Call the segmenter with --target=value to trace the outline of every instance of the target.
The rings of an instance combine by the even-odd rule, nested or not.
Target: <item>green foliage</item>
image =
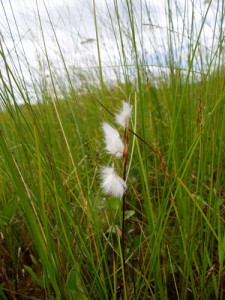
[[[224,299],[224,270],[225,236],[224,224],[225,210],[224,184],[225,180],[224,166],[225,126],[224,120],[225,78],[224,63],[219,43],[213,54],[205,57],[206,65],[199,77],[195,71],[197,53],[206,17],[212,1],[208,2],[197,37],[189,27],[188,62],[185,72],[176,51],[170,1],[167,2],[169,47],[167,71],[161,66],[158,80],[153,81],[153,74],[146,67],[139,45],[141,33],[136,27],[133,1],[126,1],[124,5],[128,17],[129,25],[126,33],[122,26],[122,17],[117,1],[113,1],[116,14],[116,23],[108,7],[112,33],[117,41],[124,81],[110,86],[105,83],[101,57],[98,11],[93,12],[95,21],[100,74],[95,74],[101,85],[86,84],[85,91],[76,91],[73,87],[62,52],[60,53],[67,76],[64,91],[58,91],[56,81],[51,76],[52,94],[42,86],[36,86],[41,92],[41,101],[31,105],[30,96],[21,78],[15,74],[3,47],[0,53],[6,69],[6,77],[1,75],[0,96],[2,108],[0,122],[0,253],[2,264],[0,271],[0,297],[5,300],[13,294],[26,297],[54,299],[123,299],[123,289],[121,235],[121,199],[106,198],[99,187],[99,172],[101,165],[112,162],[104,151],[101,128],[102,120],[114,122],[112,114],[116,113],[123,99],[130,100],[134,108],[129,136],[129,157],[127,183],[126,242],[127,270],[130,299]],[[131,46],[134,60],[135,82],[130,77],[125,48],[126,42]],[[45,54],[50,72],[52,72],[48,50],[45,46]],[[15,92],[15,86],[24,104],[19,106]],[[114,161],[122,169],[121,162]],[[194,14],[190,22],[194,23]],[[28,295],[29,289],[33,294]]]

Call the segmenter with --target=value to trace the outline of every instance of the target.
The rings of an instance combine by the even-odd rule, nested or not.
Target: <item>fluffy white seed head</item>
[[[120,177],[117,174],[114,169],[115,168],[109,167],[102,167],[101,172],[101,180],[102,178],[101,186],[105,194],[110,195],[114,197],[122,197],[127,189],[127,185],[125,181]]]
[[[102,127],[104,133],[106,149],[109,154],[112,154],[116,156],[114,157],[122,157],[123,155],[124,145],[121,139],[118,131],[107,123],[105,122],[103,122]]]
[[[125,128],[126,127],[128,126],[129,119],[131,115],[132,111],[132,105],[131,105],[128,103],[124,101],[123,100],[122,108],[119,113],[115,115],[115,119],[117,123],[118,124]]]

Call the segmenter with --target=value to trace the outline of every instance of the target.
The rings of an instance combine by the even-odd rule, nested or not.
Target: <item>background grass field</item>
[[[119,1],[105,2],[108,12],[107,28],[115,39],[119,56],[119,70],[113,67],[114,80],[109,85],[102,62],[101,34],[104,24],[98,13],[97,1],[92,3],[98,61],[98,68],[79,71],[81,85],[75,85],[59,42],[55,36],[63,67],[63,79],[56,72],[47,48],[43,25],[37,8],[49,77],[40,76],[41,80],[32,82],[32,90],[28,86],[18,64],[24,57],[19,56],[13,59],[2,39],[0,55],[4,69],[1,74],[0,93],[1,109],[0,116],[0,299],[124,299],[124,280],[122,274],[121,229],[121,199],[106,197],[100,189],[99,171],[102,165],[110,164],[112,160],[105,152],[101,126],[102,120],[114,124],[113,115],[121,108],[122,99],[133,104],[133,113],[129,128],[139,136],[129,133],[129,158],[127,179],[126,246],[127,273],[130,299],[225,299],[225,271],[224,267],[225,249],[225,175],[224,171],[225,135],[224,113],[225,89],[224,46],[224,1],[204,1],[200,27],[195,24],[195,3],[188,9],[188,2],[166,2],[167,24],[163,56],[153,42],[158,39],[153,30],[149,31],[158,69],[153,69],[142,47],[142,33],[138,18],[145,12],[149,18],[147,26],[151,25],[151,8],[147,1],[124,1],[123,9],[126,13],[128,25],[124,27]],[[213,33],[210,43],[203,34],[208,14],[214,6],[216,14],[211,24]],[[182,31],[177,34],[175,24],[178,19],[178,12],[185,16]],[[31,80],[33,76],[31,65],[27,64]],[[120,162],[116,162],[118,169],[122,169]],[[111,53],[106,44],[104,51]],[[34,93],[37,101],[33,102]]]

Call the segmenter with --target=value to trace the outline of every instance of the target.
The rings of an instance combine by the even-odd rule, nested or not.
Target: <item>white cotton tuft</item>
[[[127,185],[125,181],[120,177],[117,174],[114,169],[115,168],[109,167],[103,167],[101,170],[101,177],[102,181],[101,186],[105,194],[110,195],[116,197],[122,197],[127,189]]]
[[[128,126],[128,122],[132,112],[132,105],[131,105],[128,103],[124,101],[123,102],[123,103],[121,111],[117,114],[115,115],[115,119],[118,124],[125,128],[126,127]]]
[[[105,121],[102,125],[102,130],[103,128],[104,133],[106,148],[107,152],[111,154],[115,155],[115,157],[122,157],[123,155],[124,145],[121,139],[118,131],[107,123]]]

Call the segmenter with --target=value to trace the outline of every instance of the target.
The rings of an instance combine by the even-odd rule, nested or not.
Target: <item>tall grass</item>
[[[120,108],[122,100],[130,101],[133,106],[133,112],[129,134],[129,153],[125,221],[126,268],[129,299],[224,299],[224,269],[225,247],[224,216],[224,121],[225,77],[223,45],[224,41],[224,1],[207,1],[203,4],[173,1],[165,2],[165,18],[159,17],[158,10],[147,1],[105,1],[103,7],[95,0],[86,7],[92,9],[93,29],[95,36],[96,68],[73,66],[72,71],[57,33],[57,27],[46,3],[36,1],[34,8],[42,43],[38,77],[24,48],[19,48],[15,38],[15,25],[20,42],[23,46],[19,23],[14,14],[13,24],[7,17],[7,7],[1,2],[7,20],[9,37],[16,52],[9,49],[6,38],[2,38],[0,53],[2,67],[0,89],[1,108],[0,131],[0,248],[0,298],[6,299],[125,299],[123,254],[121,244],[122,206],[121,199],[103,196],[99,182],[99,171],[101,166],[111,162],[103,147],[101,124],[103,120],[114,122],[113,116]],[[51,53],[42,15],[41,3],[54,39],[61,75],[60,75]],[[113,76],[113,84],[108,82],[108,75]],[[157,23],[158,17],[163,24]]]

